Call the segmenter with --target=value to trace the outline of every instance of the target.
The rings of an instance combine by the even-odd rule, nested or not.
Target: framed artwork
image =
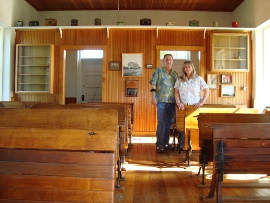
[[[122,56],[122,76],[125,77],[138,77],[142,76],[143,70],[142,66],[143,62],[143,54],[141,53],[123,53]]]
[[[146,68],[148,69],[152,69],[153,65],[151,64],[146,64]]]
[[[218,89],[218,74],[207,74],[207,83],[210,89]]]
[[[235,97],[235,95],[236,87],[233,85],[221,85],[221,97]]]
[[[221,83],[224,84],[232,84],[232,75],[230,74],[221,74]]]
[[[118,61],[111,61],[109,64],[109,69],[112,70],[120,70],[120,62]]]
[[[126,80],[125,89],[125,93],[126,97],[138,97],[139,85],[139,81],[137,80]]]

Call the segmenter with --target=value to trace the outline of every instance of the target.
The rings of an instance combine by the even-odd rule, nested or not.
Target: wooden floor
[[[193,152],[191,159],[191,166],[187,168],[187,163],[181,163],[185,158],[185,153],[179,155],[177,151],[171,150],[166,150],[165,153],[158,153],[156,152],[154,143],[133,143],[133,146],[129,149],[124,166],[126,170],[121,173],[125,179],[121,184],[122,188],[116,189],[115,198],[115,203],[197,203],[206,202],[201,199],[208,195],[211,178],[211,165],[206,168],[208,173],[206,176],[205,185],[201,185],[201,175],[197,176],[199,167],[198,162],[199,152]],[[270,184],[265,188],[237,188],[229,187],[223,188],[223,195],[234,196],[270,196]],[[258,184],[259,182],[265,184],[270,182],[269,177],[264,175],[230,175],[224,177],[224,183],[241,183],[249,183]],[[208,201],[209,202],[215,202],[215,198]],[[250,202],[250,198],[249,201],[236,201],[239,202]]]

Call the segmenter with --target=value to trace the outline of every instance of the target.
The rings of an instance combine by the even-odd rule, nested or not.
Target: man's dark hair
[[[172,54],[165,54],[163,58],[164,60],[166,56],[171,56],[172,58],[173,60],[173,58]]]

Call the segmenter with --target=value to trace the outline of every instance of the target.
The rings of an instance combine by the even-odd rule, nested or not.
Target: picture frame
[[[224,84],[232,84],[232,74],[221,74],[221,83]]]
[[[146,68],[148,69],[152,69],[153,67],[153,65],[151,64],[146,64]]]
[[[139,91],[139,81],[137,80],[126,80],[125,83],[126,81],[125,88],[125,96],[128,97],[138,97]]]
[[[122,56],[122,76],[125,77],[141,77],[143,74],[143,54],[141,53],[123,53]]]
[[[109,63],[109,69],[112,70],[116,70],[116,71],[120,70],[120,62],[118,61],[112,61],[110,62]]]
[[[221,85],[221,97],[235,97],[236,91],[236,86],[232,85]]]
[[[219,84],[218,83],[218,74],[207,74],[207,83],[210,89],[218,89],[219,85],[218,87]]]

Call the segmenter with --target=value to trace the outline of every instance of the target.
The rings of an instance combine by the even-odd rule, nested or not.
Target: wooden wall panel
[[[37,101],[58,103],[64,99],[60,96],[64,94],[64,75],[63,64],[61,54],[62,47],[67,46],[71,47],[86,46],[105,46],[107,52],[102,73],[103,73],[103,101],[110,102],[134,102],[134,135],[139,134],[145,135],[150,132],[155,132],[156,128],[156,107],[150,103],[150,87],[149,80],[156,66],[156,46],[182,46],[197,47],[201,46],[205,48],[204,54],[202,59],[204,63],[201,72],[205,80],[207,72],[213,74],[210,70],[210,34],[214,31],[194,30],[167,29],[163,28],[158,30],[150,27],[141,29],[133,28],[111,28],[108,30],[104,28],[78,29],[62,29],[62,34],[58,29],[30,30],[16,30],[16,43],[23,44],[36,44],[51,43],[55,45],[55,76],[54,81],[55,91],[53,95],[37,94],[25,94],[15,95],[15,100],[28,101]],[[250,62],[250,72],[244,73],[232,73],[234,82],[232,83],[237,86],[236,98],[226,98],[220,97],[220,90],[211,90],[210,96],[206,103],[213,104],[238,104],[250,106],[252,99],[252,67]],[[122,71],[110,71],[108,66],[110,61],[122,61],[122,53],[143,53],[143,77],[122,77]],[[138,97],[125,97],[125,80],[139,80],[139,92]],[[146,69],[146,64],[153,64],[153,69]],[[247,91],[242,90],[243,85],[247,86]]]
[[[153,72],[153,69],[146,69],[146,64],[153,64],[153,67],[155,67],[155,50],[156,34],[155,30],[121,29],[114,29],[110,31],[110,37],[109,39],[110,43],[108,52],[109,54],[109,61],[122,61],[122,53],[143,53],[143,77],[122,77],[122,71],[108,71],[108,84],[111,84],[107,87],[108,89],[108,101],[133,102],[134,104],[135,121],[133,127],[134,131],[144,132],[155,131],[156,122],[155,113],[155,108],[150,102],[150,89],[149,80]],[[138,97],[125,97],[125,80],[139,80],[139,90]]]
[[[252,59],[251,55],[252,51],[250,51],[250,57],[249,55],[250,60],[249,63],[250,71],[248,72],[212,72],[211,69],[211,53],[210,49],[211,49],[210,39],[211,35],[214,31],[207,31],[206,34],[206,45],[205,43],[206,51],[206,74],[218,74],[219,78],[219,85],[223,85],[221,83],[221,74],[232,74],[233,78],[232,86],[233,85],[237,86],[236,87],[236,97],[232,98],[221,97],[220,86],[218,90],[214,89],[211,89],[209,98],[207,101],[208,104],[226,104],[231,105],[229,104],[240,105],[245,105],[248,107],[252,107],[252,87],[253,83],[252,78],[252,69]],[[250,50],[252,50],[252,47],[251,36],[250,36],[250,40],[249,44],[250,46]],[[222,31],[222,33],[234,33],[236,32],[230,32]],[[243,86],[247,86],[247,90],[243,90]],[[249,31],[249,36],[251,34]],[[218,32],[216,31],[215,31],[216,34]],[[238,32],[236,33],[241,33],[242,32]],[[206,80],[206,76],[205,74],[205,78]]]
[[[157,45],[176,46],[203,46],[204,44],[204,31],[202,30],[178,30],[172,29],[174,30],[169,30],[165,29],[167,30],[159,30],[158,34]]]

